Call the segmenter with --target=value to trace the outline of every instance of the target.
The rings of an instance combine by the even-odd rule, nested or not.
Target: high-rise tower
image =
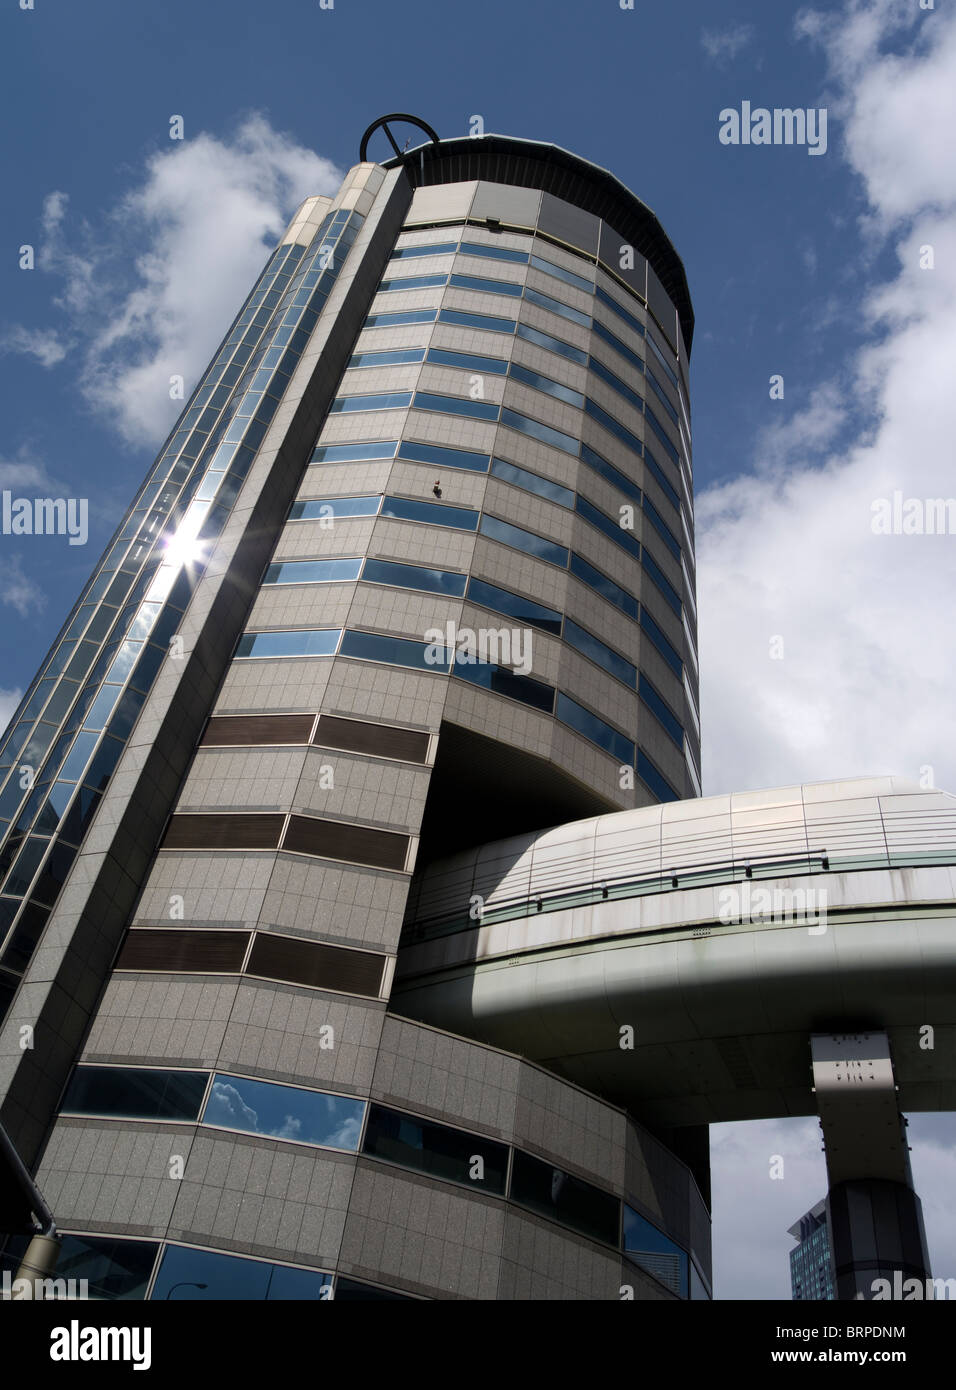
[[[797,1243],[789,1252],[789,1260],[792,1297],[795,1301],[833,1300],[835,1296],[831,1251],[829,1246],[825,1200],[821,1200],[789,1228],[789,1233]]]
[[[690,1168],[621,1110],[517,1055],[401,1018],[388,1008],[412,876],[440,857],[576,819],[700,795],[688,360],[694,321],[683,268],[654,214],[609,173],[554,146],[493,136],[428,143],[381,166],[362,158],[334,198],[308,198],[277,246],[23,700],[0,751],[1,1117],[69,1236],[64,1261],[108,1295],[163,1297],[177,1283],[206,1283],[209,1297],[315,1297],[336,1278],[336,1296],[616,1297],[625,1283],[640,1297],[702,1294],[709,1274],[709,1217]]]

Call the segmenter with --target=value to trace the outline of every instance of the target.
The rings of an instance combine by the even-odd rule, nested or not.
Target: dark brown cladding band
[[[210,719],[201,742],[201,747],[275,745],[302,745],[307,743],[315,720],[312,714],[267,714],[263,715],[217,716]]]
[[[117,961],[117,969],[148,971],[238,973],[241,969],[250,937],[250,932],[224,930],[200,931],[161,928],[157,929],[134,929],[126,936]]]
[[[296,815],[292,815],[282,846],[285,850],[399,871],[404,869],[410,839],[407,835],[341,822]]]
[[[424,764],[427,755],[429,734],[419,731],[326,715],[321,715],[313,742],[317,745]]]
[[[281,813],[187,814],[172,815],[162,845],[162,849],[274,849],[278,847],[285,816]]]
[[[317,746],[421,764],[426,762],[429,737],[427,732],[374,722],[322,715],[312,742]],[[315,719],[311,714],[213,716],[208,723],[199,747],[206,748],[220,747],[306,745],[309,741]]]
[[[246,973],[314,987],[374,997],[379,995],[385,957],[375,953],[353,950],[266,933],[256,933]]]
[[[281,850],[397,871],[404,871],[410,838],[406,834],[302,815],[291,815],[284,837],[282,831],[285,814],[251,814],[247,813],[199,814],[173,814],[161,848],[165,850]]]
[[[248,963],[243,973],[243,965],[251,933],[242,931],[171,928],[134,928],[128,933],[114,968],[124,971],[249,975],[336,992],[345,992],[372,998],[379,997],[385,962],[383,954],[353,949],[270,933],[255,933]]]

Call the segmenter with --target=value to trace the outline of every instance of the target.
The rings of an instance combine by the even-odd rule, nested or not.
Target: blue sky
[[[0,537],[1,722],[14,707],[173,419],[167,377],[180,369],[192,385],[293,208],[308,192],[329,192],[356,158],[363,128],[391,109],[418,113],[444,137],[466,134],[476,114],[490,130],[557,143],[609,168],[655,210],[684,260],[698,318],[692,372],[698,529],[705,791],[890,771],[956,788],[952,697],[953,536],[873,536],[870,520],[874,499],[946,496],[951,484],[956,236],[956,23],[945,5],[926,11],[914,0],[854,0],[813,8],[691,1],[621,10],[619,0],[491,0],[469,8],[422,0],[337,0],[330,11],[314,0],[167,0],[154,6],[115,0],[38,0],[25,12],[9,0],[0,19],[6,138],[0,148],[4,191],[0,326],[4,410],[0,432],[0,488],[89,498],[90,543],[70,548],[64,538]],[[824,1176],[810,1122],[714,1131],[718,1289],[728,1296],[788,1297],[786,1227],[823,1193]],[[803,147],[729,147],[718,142],[719,111],[751,105],[828,109],[828,152],[815,158]],[[956,1255],[950,1120],[918,1119],[937,1265]],[[756,1179],[783,1144],[794,1146],[793,1183]],[[20,270],[16,247],[37,247],[37,270]],[[168,140],[172,115],[183,116],[186,140]],[[770,400],[769,378],[782,373],[785,399]],[[935,268],[919,267],[923,246],[934,246]],[[771,639],[782,635],[784,659],[769,657]]]

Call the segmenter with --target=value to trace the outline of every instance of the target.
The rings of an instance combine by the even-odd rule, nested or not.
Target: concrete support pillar
[[[920,1282],[923,1297],[932,1296],[932,1284],[920,1201],[913,1188],[904,1117],[899,1112],[888,1037],[882,1032],[811,1036],[814,1085],[826,1153],[829,1187],[827,1203],[828,1236],[835,1268],[836,1295],[839,1300],[913,1297],[912,1279]]]

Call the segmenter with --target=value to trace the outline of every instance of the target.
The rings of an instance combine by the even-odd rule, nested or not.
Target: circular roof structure
[[[690,353],[694,328],[694,311],[683,264],[655,213],[608,170],[553,144],[493,134],[430,142],[401,153],[384,164],[387,169],[403,165],[413,187],[480,180],[543,190],[606,221],[648,260],[677,310],[686,347]]]

